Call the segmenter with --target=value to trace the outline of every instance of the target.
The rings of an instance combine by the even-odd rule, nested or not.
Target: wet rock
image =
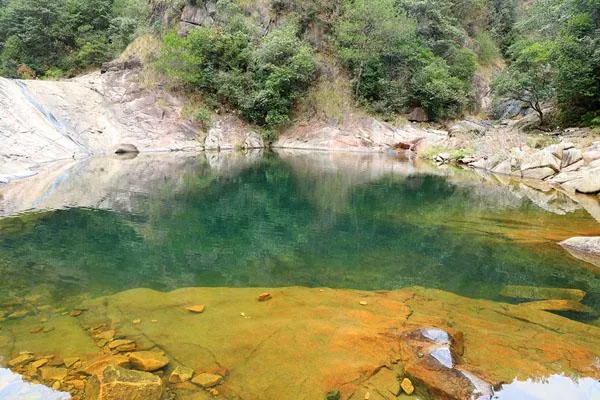
[[[408,121],[413,122],[427,122],[429,119],[427,114],[422,108],[418,107],[416,107],[409,113],[407,117]]]
[[[336,389],[327,393],[325,397],[325,400],[340,400],[341,398],[341,392],[337,389]]]
[[[199,374],[191,380],[194,384],[198,385],[204,388],[210,388],[216,386],[222,382],[223,378],[221,375],[206,373]]]
[[[90,377],[86,386],[86,395],[88,400],[160,400],[163,392],[163,383],[159,377],[147,372],[129,370],[118,367],[111,366],[107,366],[101,374]]]
[[[40,374],[43,380],[51,381],[60,380],[64,379],[67,375],[69,371],[65,368],[53,367],[41,367],[40,370]]]
[[[202,313],[205,311],[206,307],[207,306],[201,305],[193,305],[195,306],[191,306],[184,308],[188,311],[194,313]]]
[[[258,301],[260,302],[264,302],[272,299],[272,295],[269,293],[263,293],[258,296]]]
[[[85,363],[85,364],[82,370],[89,375],[96,375],[101,374],[104,369],[109,366],[116,366],[123,367],[128,366],[129,362],[129,358],[125,356],[121,355],[103,354]]]
[[[414,391],[415,390],[414,386],[410,380],[411,379],[405,378],[404,378],[400,384],[400,385],[402,389],[407,395],[411,395]]]
[[[24,353],[12,359],[8,362],[8,366],[12,368],[20,366],[28,363],[34,360],[35,358],[32,354],[28,353]]]
[[[395,399],[400,392],[401,387],[396,373],[387,367],[383,367],[367,380],[363,385],[369,392],[376,393],[385,399]]]
[[[149,351],[140,351],[129,354],[129,360],[133,368],[143,371],[152,372],[160,369],[164,367],[169,364],[169,359],[161,353]]]
[[[97,340],[104,340],[108,342],[112,341],[113,340],[116,333],[116,331],[114,330],[109,330],[102,332],[95,335],[94,334],[94,338]]]
[[[109,343],[108,344],[108,348],[112,350],[112,349],[116,349],[121,346],[129,345],[134,343],[134,341],[133,340],[125,339],[117,339],[119,340],[114,340]]]
[[[115,146],[114,151],[115,154],[124,154],[135,153],[139,153],[138,149],[135,145],[131,144],[119,144]]]
[[[501,290],[500,294],[506,297],[526,299],[538,299],[542,300],[553,299],[563,299],[567,300],[580,301],[585,297],[586,293],[585,291],[579,289],[565,288],[550,288],[529,286],[511,285],[507,285]]]
[[[556,299],[551,300],[546,300],[524,303],[520,304],[519,307],[523,308],[539,310],[546,311],[570,311],[588,314],[594,314],[595,312],[592,308],[581,303],[577,301],[570,300]]]
[[[181,366],[177,366],[169,376],[169,383],[179,383],[186,382],[192,379],[194,373],[193,369],[187,367]]]
[[[71,311],[70,314],[71,316],[76,317],[80,316],[83,312],[83,310],[76,309],[76,310]]]
[[[69,368],[73,367],[76,363],[80,361],[81,360],[77,357],[70,357],[68,358],[64,358],[63,361],[64,365],[68,368]]]
[[[363,306],[369,305],[368,304],[368,302],[363,300],[364,301],[360,301],[359,304]]]

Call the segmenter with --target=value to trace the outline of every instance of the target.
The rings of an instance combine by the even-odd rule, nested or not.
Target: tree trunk
[[[540,122],[540,126],[542,126],[544,122],[544,117],[542,108],[539,103],[540,102],[534,102],[536,103],[532,104],[532,108],[537,112]]]

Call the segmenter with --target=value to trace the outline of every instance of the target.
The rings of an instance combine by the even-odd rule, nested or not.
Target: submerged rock
[[[34,360],[35,358],[32,354],[28,353],[24,353],[12,359],[8,362],[8,366],[11,367],[15,367],[23,365],[28,363]]]
[[[221,383],[223,379],[221,375],[206,373],[199,374],[191,380],[194,384],[198,385],[204,388],[211,388]]]
[[[186,382],[192,379],[194,373],[193,369],[187,367],[181,366],[177,366],[172,372],[169,377],[169,383],[177,383]]]
[[[506,285],[500,292],[501,295],[507,297],[525,299],[538,299],[542,300],[553,299],[563,299],[577,301],[582,301],[586,294],[586,292],[580,289],[566,288],[550,288],[530,286],[510,285]]]
[[[107,366],[101,374],[92,376],[88,381],[86,388],[86,395],[88,400],[160,400],[163,392],[163,383],[159,377],[147,372],[128,370],[123,368],[112,366]]]
[[[414,391],[414,386],[410,380],[411,379],[405,378],[404,378],[401,383],[400,385],[402,389],[407,395],[411,395]]]
[[[152,372],[160,369],[164,367],[169,364],[169,359],[161,353],[149,351],[140,351],[129,354],[129,360],[133,368],[143,371]]]

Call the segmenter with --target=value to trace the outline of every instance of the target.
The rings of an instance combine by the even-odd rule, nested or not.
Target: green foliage
[[[483,65],[488,65],[492,63],[496,60],[501,59],[500,51],[491,34],[487,31],[482,31],[477,35],[475,39],[477,43],[477,51],[479,63]]]
[[[379,0],[375,1],[357,0],[345,2],[345,12],[335,26],[338,56],[352,73],[354,93],[358,102],[367,105],[373,111],[384,114],[407,112],[412,106],[420,106],[426,110],[431,118],[436,119],[460,115],[468,103],[472,75],[476,69],[476,56],[471,50],[457,46],[453,42],[463,40],[467,35],[463,27],[455,25],[451,3],[442,1],[438,2]]]
[[[43,76],[49,71],[56,76],[58,69],[70,74],[77,71],[96,66],[114,56],[130,42],[139,26],[145,23],[147,5],[141,0],[47,0],[43,2],[35,0],[8,0],[0,4],[0,75],[15,76],[20,65],[25,65],[33,69],[38,75]]]
[[[225,5],[221,1],[221,6],[227,5],[230,9],[226,20],[222,20],[218,28],[199,28],[192,31],[185,38],[171,32],[165,39],[162,54],[157,66],[169,75],[178,79],[196,89],[201,89],[207,94],[238,109],[250,122],[272,129],[289,122],[292,108],[296,101],[308,88],[315,77],[316,65],[312,51],[298,36],[298,25],[295,20],[276,28],[261,38],[256,30],[249,27],[242,13],[231,3]]]
[[[589,123],[600,114],[600,2],[593,0],[536,0],[530,6],[517,26],[521,35],[526,37],[510,48],[511,62],[507,72],[497,79],[496,95],[515,97],[515,88],[526,93],[530,104],[532,100],[544,101],[554,94],[562,122],[570,124],[577,123]],[[538,44],[521,44],[534,41]]]
[[[496,97],[503,98],[509,98],[522,101],[530,105],[538,114],[541,124],[543,121],[542,102],[549,99],[553,93],[552,81],[554,73],[550,64],[551,42],[534,42],[523,40],[514,44],[509,50],[514,55],[514,59],[506,70],[495,78],[491,85]]]

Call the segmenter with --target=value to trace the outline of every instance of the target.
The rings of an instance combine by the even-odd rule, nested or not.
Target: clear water
[[[268,154],[251,159],[219,161],[203,155],[187,157],[173,156],[178,162],[143,157],[124,161],[109,160],[100,168],[95,160],[69,169],[36,197],[32,211],[14,213],[9,210],[20,208],[4,189],[4,217],[0,219],[0,294],[4,299],[36,292],[43,286],[57,301],[79,295],[102,295],[138,287],[166,290],[192,286],[263,287],[300,286],[388,290],[417,285],[443,289],[465,296],[510,301],[499,293],[506,284],[584,289],[588,294],[583,302],[600,311],[600,284],[598,268],[573,258],[555,243],[582,231],[600,234],[597,222],[581,209],[561,215],[544,210],[523,194],[532,189],[490,183],[468,171],[440,171],[381,156],[309,154]],[[61,192],[62,200],[52,207],[48,206]],[[28,186],[21,187],[19,195],[27,194]]]

